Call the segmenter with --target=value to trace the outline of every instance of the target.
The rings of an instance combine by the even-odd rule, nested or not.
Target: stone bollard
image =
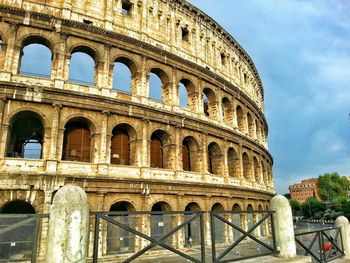
[[[335,222],[335,226],[341,228],[341,234],[342,240],[341,240],[343,245],[345,256],[344,255],[343,259],[350,259],[350,227],[349,222],[347,218],[343,216],[340,216],[336,218]]]
[[[271,209],[276,211],[273,215],[274,227],[276,239],[276,246],[279,251],[279,257],[285,258],[296,257],[296,246],[294,234],[294,228],[293,224],[292,211],[289,202],[287,198],[281,195],[277,195],[271,199],[270,204]]]
[[[89,206],[87,200],[87,196],[83,189],[77,186],[63,186],[56,194],[54,198],[53,203],[50,208],[50,216],[45,261],[47,263],[68,263],[72,262],[77,263],[86,263],[88,245],[89,223]]]

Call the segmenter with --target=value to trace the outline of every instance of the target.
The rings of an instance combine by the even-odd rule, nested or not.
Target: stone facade
[[[86,191],[91,211],[109,211],[112,205],[121,202],[126,202],[137,211],[150,211],[155,203],[167,203],[166,210],[183,211],[189,203],[196,203],[201,210],[210,210],[219,203],[223,210],[232,210],[235,205],[246,211],[249,204],[255,210],[266,210],[274,191],[272,172],[273,160],[267,149],[267,139],[268,127],[264,116],[263,87],[253,62],[239,44],[213,20],[195,7],[182,0],[81,1],[59,0],[52,1],[0,0],[0,42],[0,207],[14,200],[22,200],[32,205],[37,213],[47,213],[55,192],[62,186],[71,184],[78,185]],[[16,121],[25,112],[30,118],[35,117],[43,126],[41,158],[37,159],[19,157],[9,154]],[[72,119],[86,124],[90,139],[89,162],[68,161],[63,154],[67,128]],[[35,43],[43,45],[50,49],[52,55],[50,76],[37,76],[20,73],[23,48]],[[74,82],[69,79],[70,59],[75,52],[82,52],[91,56],[95,64],[94,83],[89,85]],[[130,141],[130,165],[111,165],[111,141],[114,130],[119,124],[125,127]],[[115,61],[120,61],[129,68],[131,75],[130,93],[124,93],[113,89],[113,69]],[[161,134],[164,163],[163,169],[150,167],[151,140],[154,133]],[[162,81],[162,102],[150,99],[149,83],[150,73],[155,73]],[[182,150],[184,139],[189,141],[192,166],[190,171],[183,171]],[[186,85],[188,100],[188,109],[180,106],[179,83]],[[204,102],[204,93],[209,102]],[[209,109],[204,113],[205,104]]]

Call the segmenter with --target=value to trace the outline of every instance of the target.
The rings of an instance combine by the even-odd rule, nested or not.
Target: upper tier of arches
[[[89,41],[83,41],[73,37],[61,39],[60,45],[64,52],[57,50],[54,38],[49,34],[32,32],[28,34],[25,29],[21,29],[13,40],[18,41],[18,48],[10,52],[8,44],[0,53],[4,61],[12,61],[12,64],[3,63],[3,71],[10,70],[13,74],[14,80],[28,82],[28,78],[33,77],[48,78],[56,88],[61,86],[64,80],[64,87],[78,92],[85,86],[89,92],[94,87],[103,94],[110,96],[124,94],[121,98],[133,101],[138,97],[140,102],[146,102],[153,106],[163,105],[164,109],[171,109],[185,114],[198,114],[209,121],[214,121],[224,126],[235,130],[247,135],[267,147],[267,126],[263,115],[238,95],[234,94],[217,85],[211,83],[182,70],[171,67],[166,63],[160,63],[150,59],[146,59],[138,54],[100,45],[95,45]],[[40,63],[35,63],[35,58],[40,56]]]
[[[85,0],[73,5],[70,0],[66,0],[59,2],[48,2],[20,0],[22,1],[7,1],[6,4],[18,9],[18,15],[24,15],[20,8],[24,8],[29,15],[23,18],[28,25],[35,19],[51,20],[53,25],[59,31],[63,25],[68,26],[75,26],[86,30],[99,29],[108,31],[144,42],[157,48],[161,51],[167,52],[183,58],[205,68],[237,86],[240,90],[256,100],[260,108],[263,109],[263,87],[259,76],[254,64],[249,56],[233,37],[228,34],[225,30],[207,15],[187,2],[182,0],[178,1],[144,0],[145,1],[127,0],[131,7],[124,13],[123,4],[126,0],[108,1],[103,1],[98,4],[90,0]],[[29,12],[41,10],[44,15],[40,16]],[[16,13],[16,9],[12,11]]]

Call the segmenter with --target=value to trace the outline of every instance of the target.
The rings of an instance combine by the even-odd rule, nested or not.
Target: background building
[[[290,194],[292,200],[295,200],[302,204],[306,202],[308,198],[312,197],[318,199],[316,200],[321,200],[319,195],[318,192],[318,179],[316,178],[312,178],[310,179],[302,180],[301,183],[297,183],[289,186]]]
[[[267,148],[268,128],[264,114],[264,94],[262,84],[254,64],[246,52],[221,26],[195,7],[184,1],[123,0],[99,2],[83,0],[46,1],[1,1],[0,12],[2,18],[0,25],[1,50],[0,55],[0,212],[47,213],[55,193],[62,186],[72,184],[80,186],[87,192],[91,211],[150,211],[237,210],[260,211],[268,209],[269,201],[274,194],[272,171],[273,160]],[[147,217],[142,223],[146,230],[155,234],[162,230]],[[106,234],[102,247],[104,254],[119,249],[108,243],[110,234]],[[125,85],[118,77],[120,66],[129,73],[129,84]],[[258,218],[238,218],[244,228]],[[39,61],[33,57],[32,49],[40,50]],[[184,218],[176,217],[170,221],[177,224]]]

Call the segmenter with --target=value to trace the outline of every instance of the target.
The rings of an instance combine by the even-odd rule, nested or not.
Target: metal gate
[[[109,229],[114,228],[112,238],[107,238],[107,244],[113,239],[125,248],[121,252],[128,252],[128,254],[124,254],[123,262],[132,262],[148,252],[155,248],[162,248],[188,261],[199,263],[205,262],[204,227],[204,221],[203,216],[205,212],[199,211],[170,212],[164,211],[140,212],[119,212],[99,212],[91,213],[94,217],[94,240],[93,263],[98,263],[100,241],[102,228]],[[189,228],[193,234],[192,239],[198,245],[199,253],[196,258],[193,251],[176,248],[172,246],[172,240],[176,234],[180,233],[184,234],[184,239],[188,238]],[[176,223],[172,220],[176,217],[184,219]],[[144,229],[149,231],[143,231],[140,226],[145,224],[149,226]],[[186,245],[185,239],[183,240],[184,247]],[[128,237],[127,242],[125,241],[125,237]],[[195,230],[196,225],[199,229]]]
[[[36,261],[38,244],[38,239],[39,235],[41,219],[44,218],[48,218],[48,215],[38,214],[0,214],[0,260],[29,260],[33,263],[37,262]]]
[[[324,263],[329,262],[337,258],[344,256],[344,252],[341,235],[341,229],[336,227],[318,230],[299,233],[295,234],[295,239],[297,246],[297,253],[307,256],[309,255],[312,256],[313,260],[320,263]]]
[[[273,219],[272,215],[275,211],[265,211],[254,212],[256,219],[256,223],[254,223],[254,216],[251,212],[243,211],[212,211],[210,214],[212,249],[212,262],[216,263],[237,261],[240,260],[274,254],[277,252],[273,224]],[[244,230],[241,225],[241,214],[243,214],[247,219],[247,231]],[[269,229],[271,229],[271,233],[263,237],[261,229],[266,227],[267,222],[269,225]],[[226,232],[226,237],[222,246],[216,246],[223,242],[222,237],[218,240],[218,236],[217,231],[219,230],[221,234],[222,232]],[[246,250],[250,248],[256,249],[255,253]],[[247,252],[242,255],[239,254],[243,248]],[[230,240],[231,236],[235,240]],[[235,252],[234,249],[238,249]]]

